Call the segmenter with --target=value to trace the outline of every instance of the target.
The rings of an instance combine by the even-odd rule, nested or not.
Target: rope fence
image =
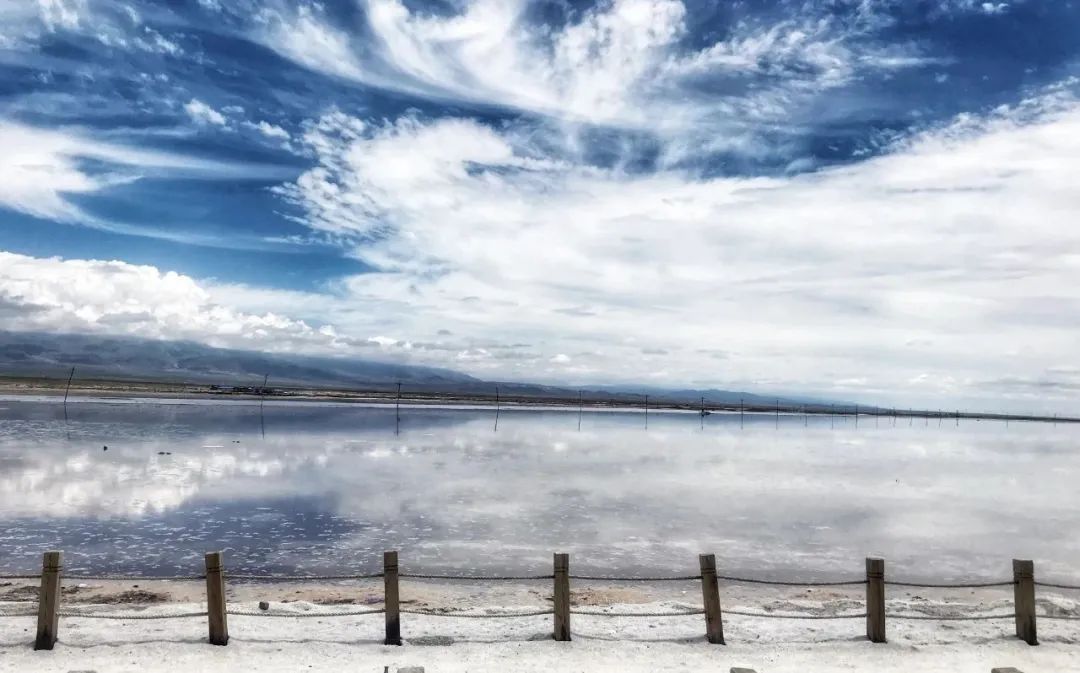
[[[701,573],[692,575],[634,576],[570,574],[568,554],[555,554],[552,574],[518,575],[475,575],[399,572],[397,552],[385,552],[382,572],[325,575],[227,574],[220,551],[206,554],[206,574],[150,577],[115,575],[62,575],[61,552],[45,552],[41,574],[1,575],[0,579],[40,580],[41,586],[37,608],[0,606],[0,618],[38,617],[35,649],[51,649],[56,642],[60,618],[127,621],[207,618],[211,644],[228,644],[228,618],[323,619],[385,615],[385,644],[401,645],[401,616],[406,615],[459,619],[508,619],[553,616],[553,639],[571,640],[570,618],[665,618],[704,617],[707,642],[724,644],[723,616],[791,620],[839,620],[866,619],[866,638],[873,643],[885,642],[887,620],[936,622],[1015,620],[1017,637],[1032,645],[1037,644],[1036,627],[1037,619],[1080,621],[1080,606],[1071,614],[1036,613],[1035,587],[1080,591],[1079,585],[1035,581],[1033,561],[1014,560],[1012,581],[939,583],[886,580],[884,559],[867,558],[865,578],[822,581],[789,581],[717,574],[715,556],[707,553],[699,557]],[[178,613],[102,612],[61,607],[61,579],[117,581],[206,581],[206,610]],[[271,609],[263,602],[258,610],[227,606],[225,581],[278,582],[305,582],[331,580],[368,580],[383,579],[383,606],[348,610],[294,612]],[[487,609],[481,612],[460,609],[402,608],[399,592],[401,579],[464,582],[553,581],[553,607],[533,610]],[[720,583],[792,587],[866,587],[866,610],[857,613],[819,614],[764,610],[722,610],[720,600]],[[570,580],[589,582],[701,582],[702,607],[676,607],[664,610],[640,611],[599,606],[572,606]],[[1014,611],[1009,613],[939,614],[917,614],[886,610],[885,587],[906,587],[952,589],[999,588],[1013,586]]]

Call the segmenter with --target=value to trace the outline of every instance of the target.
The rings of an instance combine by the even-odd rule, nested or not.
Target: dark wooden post
[[[715,554],[701,554],[699,558],[706,625],[707,642],[715,644],[725,644],[723,633],[722,617],[718,583],[716,571]]]
[[[206,552],[205,559],[208,623],[209,627],[209,640],[211,644],[223,646],[227,645],[229,640],[226,609],[225,585],[223,556],[222,552]]]
[[[58,615],[61,591],[62,552],[58,551],[47,551],[43,556],[41,583],[39,598],[37,631],[34,650],[52,650],[57,639],[58,629]]]
[[[874,643],[887,643],[886,634],[884,578],[885,562],[883,558],[866,558],[867,599],[866,604],[867,613],[866,620],[867,638]]]
[[[400,632],[400,613],[398,555],[398,551],[385,551],[384,556],[384,594],[385,616],[385,644],[401,646],[402,642]]]
[[[570,620],[569,558],[567,553],[554,553],[554,640],[559,641],[571,641]]]
[[[1034,571],[1032,560],[1021,560],[1013,559],[1013,566],[1016,636],[1030,645],[1038,645],[1036,625]]]

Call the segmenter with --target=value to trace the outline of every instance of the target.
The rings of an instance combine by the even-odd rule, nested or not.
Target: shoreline
[[[846,418],[858,416],[868,418],[920,418],[954,420],[1080,424],[1080,417],[923,410],[890,410],[885,408],[819,404],[799,405],[736,405],[732,403],[705,403],[703,409],[696,404],[664,401],[662,396],[653,397],[647,408],[626,399],[627,393],[613,393],[606,400],[588,399],[511,395],[496,398],[488,394],[402,391],[400,398],[393,390],[358,391],[301,387],[278,387],[269,395],[213,390],[210,384],[173,383],[144,381],[93,380],[72,383],[69,396],[64,395],[66,380],[0,376],[0,397],[79,398],[103,403],[125,400],[190,400],[241,403],[295,402],[325,404],[384,406],[400,404],[404,406],[485,409],[564,410],[701,414],[726,416],[744,414],[758,417],[770,415]]]

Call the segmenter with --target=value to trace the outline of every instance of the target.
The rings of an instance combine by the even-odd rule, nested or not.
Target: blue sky
[[[221,346],[338,354],[447,366],[484,377],[574,384],[618,381],[839,394],[912,406],[965,403],[1020,409],[1067,408],[1080,389],[1076,353],[1080,238],[1074,223],[1080,200],[1070,182],[1080,162],[1080,7],[1071,2],[830,0],[795,2],[616,0],[610,2],[347,0],[325,2],[0,0],[0,313],[7,327],[190,339]]]

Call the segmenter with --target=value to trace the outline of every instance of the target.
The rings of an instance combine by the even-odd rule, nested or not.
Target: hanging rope
[[[682,611],[652,612],[617,612],[597,610],[591,610],[571,609],[570,613],[576,615],[594,616],[603,617],[658,617],[656,618],[691,616],[701,615],[706,612],[702,609],[689,609]]]
[[[386,613],[384,608],[373,609],[331,612],[304,612],[300,613],[286,612],[274,612],[258,610],[259,611],[236,609],[228,609],[225,613],[232,616],[255,617],[288,618],[322,618],[345,617],[362,616]]]
[[[733,615],[749,617],[806,620],[826,620],[866,618],[866,613],[834,615],[803,615],[783,614],[752,612],[733,610],[723,610],[722,615]]]
[[[338,575],[252,575],[234,574],[226,572],[225,575],[226,579],[249,581],[285,582],[302,581],[344,580],[372,579],[384,577],[383,572],[364,574]]]
[[[987,620],[1010,619],[1015,618],[1015,613],[970,616],[954,615],[944,615],[940,616],[928,615],[914,615],[892,614],[886,614],[886,619],[910,620],[933,621],[974,621]]]
[[[1014,586],[1016,581],[990,582],[952,583],[924,583],[893,581],[887,580],[883,583],[887,586],[897,586],[921,588],[982,588],[997,587]]]
[[[716,579],[736,583],[740,583],[781,586],[798,587],[850,586],[867,584],[865,579],[855,580],[827,581],[781,581],[718,575]]]
[[[423,579],[457,581],[525,581],[553,579],[554,575],[496,576],[474,576],[452,575],[400,573],[398,578],[411,579]]]
[[[1080,585],[1074,585],[1055,583],[1044,582],[1038,581],[1034,581],[1034,584],[1037,586],[1061,589],[1068,590],[1080,590]]]
[[[200,612],[174,613],[168,614],[103,614],[79,611],[59,611],[57,615],[67,618],[74,618],[97,619],[126,621],[131,620],[162,620],[201,617],[207,616],[206,611]]]
[[[205,580],[205,575],[181,576],[133,576],[111,575],[74,575],[62,574],[61,579],[71,581],[138,581],[142,582],[157,581],[196,581]]]
[[[651,577],[631,577],[609,576],[569,575],[569,579],[575,579],[589,581],[605,581],[628,582],[651,582],[674,581],[686,581],[701,580],[701,575],[679,576]]]
[[[551,615],[555,612],[549,609],[532,611],[505,613],[493,613],[479,614],[455,612],[443,612],[430,610],[416,609],[403,609],[399,611],[403,614],[409,614],[436,617],[468,618],[475,619],[504,618],[515,618]]]

